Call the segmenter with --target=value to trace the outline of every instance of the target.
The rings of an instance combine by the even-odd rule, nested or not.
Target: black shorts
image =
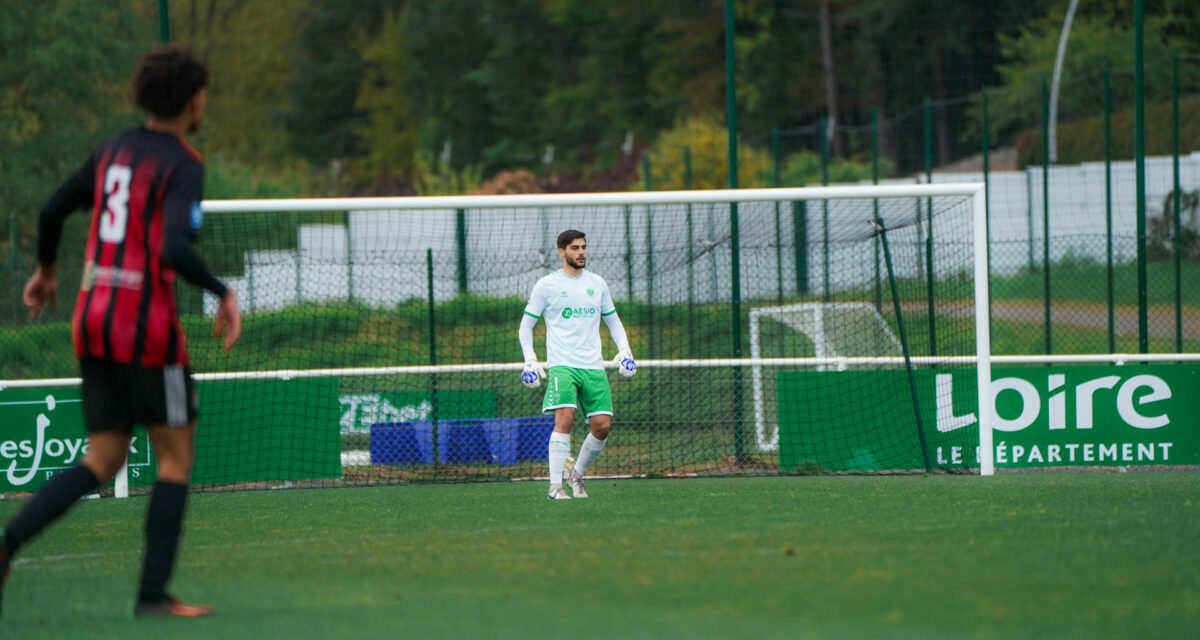
[[[185,426],[195,421],[198,415],[198,398],[190,369],[181,365],[169,365],[162,368],[144,367],[91,358],[81,358],[82,400],[86,432],[121,431],[130,432],[136,423],[144,426],[163,425],[178,427]]]

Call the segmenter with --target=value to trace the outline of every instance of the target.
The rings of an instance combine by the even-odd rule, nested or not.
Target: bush
[[[781,186],[800,186],[821,184],[820,154],[810,151],[803,151],[789,156],[784,160],[780,178]],[[869,160],[862,160],[854,158],[844,159],[831,160],[828,170],[830,183],[852,183],[871,179],[871,168]],[[879,158],[879,172],[881,177],[890,176],[893,170],[892,162],[884,158]]]
[[[1094,161],[1104,161],[1104,141],[1103,116],[1099,115],[1070,122],[1060,122],[1057,131],[1058,162],[1063,165]],[[1146,126],[1145,131],[1145,152],[1147,156],[1163,156],[1172,154],[1172,109],[1169,103],[1146,104],[1146,123],[1157,123],[1162,126]],[[1134,149],[1133,110],[1128,109],[1111,113],[1111,150],[1113,160],[1133,158]],[[1200,99],[1192,98],[1180,103],[1180,146],[1182,154],[1200,148]],[[1017,139],[1019,166],[1038,165],[1042,162],[1042,144],[1040,127],[1024,131]]]
[[[1173,191],[1164,198],[1160,216],[1152,217],[1147,220],[1147,257],[1151,260],[1164,260],[1174,257],[1174,199],[1175,195]],[[1200,225],[1197,220],[1200,207],[1200,190],[1180,192],[1180,217],[1179,250],[1181,258],[1189,260],[1200,259]]]
[[[647,152],[651,162],[652,187],[657,190],[676,190],[686,188],[684,148],[690,150],[692,170],[692,189],[715,189],[728,187],[728,133],[725,125],[715,117],[693,117],[679,122],[671,128],[661,133]],[[738,144],[739,187],[766,187],[771,161],[766,151],[743,144]],[[638,179],[631,188],[641,189],[645,183]]]

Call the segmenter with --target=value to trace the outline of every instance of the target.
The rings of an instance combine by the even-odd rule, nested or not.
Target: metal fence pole
[[[725,0],[724,12],[726,68],[726,86],[729,158],[729,189],[738,189],[736,70],[733,0]],[[732,340],[733,358],[739,358],[741,353],[741,333],[740,248],[738,204],[730,202],[731,292]],[[739,366],[733,370],[734,449],[736,458],[739,462],[745,458],[742,413],[742,372]]]
[[[687,279],[688,310],[687,321],[687,353],[689,357],[694,355],[695,334],[694,301],[695,288],[694,269],[694,238],[693,207],[690,202],[686,205]],[[685,146],[683,150],[684,170],[684,190],[692,190],[692,165],[690,148]]]
[[[937,347],[935,301],[933,247],[933,224],[932,217],[933,211],[932,198],[926,198],[925,217],[926,230],[924,244],[924,275],[926,282],[926,291],[928,322],[929,355],[937,355]],[[932,144],[932,103],[926,96],[923,100],[924,132],[924,163],[926,183],[932,184],[933,149]],[[921,237],[921,216],[918,214],[917,223],[918,243]]]
[[[428,334],[429,365],[437,366],[435,320],[435,303],[432,248],[427,248],[427,265]],[[436,475],[439,463],[438,420],[439,415],[438,378],[437,373],[431,373],[429,379],[431,399],[431,432],[434,470]]]
[[[870,135],[871,162],[872,184],[879,185],[879,128],[878,109],[873,107],[870,111],[870,120],[871,124]],[[873,297],[876,310],[882,312],[882,290],[880,267],[880,240],[877,236],[873,242],[874,265],[873,278]],[[873,215],[875,219],[879,219],[879,203],[876,198],[873,202]]]
[[[659,358],[654,293],[654,257],[653,222],[652,205],[647,205],[645,209],[646,221],[646,298],[648,319],[647,328],[650,358]],[[648,155],[643,155],[643,177],[644,187],[647,192],[653,190],[653,182],[651,172],[651,161]]]
[[[926,184],[932,183],[933,147],[932,107],[930,98],[926,96],[922,99],[923,121],[923,164]],[[918,277],[925,277],[927,266],[925,259],[925,253],[918,248]],[[918,203],[918,213],[916,222],[917,238],[919,244],[925,236],[922,227],[922,214],[919,200]],[[926,224],[929,224],[929,218],[932,214],[932,200],[927,197],[924,216]]]
[[[1043,287],[1044,309],[1044,341],[1046,354],[1052,354],[1051,295],[1050,233],[1049,148],[1049,136],[1048,132],[1049,114],[1048,84],[1044,79],[1041,86],[1042,108],[1042,160],[1043,232]]]
[[[1027,217],[1027,233],[1028,241],[1027,246],[1028,260],[1028,269],[1031,274],[1036,270],[1034,243],[1034,228],[1032,174],[1031,169],[1027,168],[1025,170]]]
[[[831,299],[831,281],[829,272],[830,264],[829,228],[828,201],[822,199],[822,252],[823,300],[828,303]],[[820,116],[818,128],[820,155],[821,186],[829,186],[829,142],[827,134],[827,121],[825,116]]]
[[[1183,349],[1182,335],[1181,268],[1181,187],[1180,164],[1180,116],[1179,109],[1180,97],[1179,54],[1176,50],[1172,55],[1172,77],[1173,81],[1172,106],[1172,149],[1173,171],[1173,216],[1174,292],[1176,353],[1181,353]]]
[[[982,149],[984,192],[985,223],[987,227],[985,231],[986,245],[988,247],[987,270],[989,286],[988,313],[990,319],[992,311],[992,296],[990,283],[992,252],[990,242],[990,134],[989,100],[987,87],[985,86],[981,89],[982,125]],[[991,323],[989,323],[989,333],[991,330]]]
[[[1145,142],[1144,59],[1143,53],[1144,19],[1143,0],[1134,0],[1135,43],[1134,152],[1136,183],[1136,209],[1138,328],[1139,353],[1148,353],[1148,320],[1147,297],[1148,291],[1146,255],[1146,203]]]
[[[1112,180],[1111,108],[1110,75],[1110,65],[1105,64],[1103,77],[1104,109],[1103,116],[1104,138],[1105,194],[1106,224],[1106,261],[1107,289],[1106,294],[1107,308],[1108,349],[1110,353],[1116,353],[1115,337],[1113,239]]]
[[[783,253],[782,228],[780,203],[777,199],[774,203],[775,240],[777,274],[777,304],[782,306],[784,297],[783,280]],[[781,186],[780,171],[780,144],[778,127],[774,127],[771,134],[772,156],[772,177],[771,186],[777,188]]]
[[[623,209],[625,236],[625,245],[626,288],[628,299],[630,301],[634,300],[632,253],[631,206],[625,205]]]
[[[458,291],[459,295],[465,295],[468,291],[468,275],[467,234],[465,213],[465,209],[457,209],[456,214],[457,278]]]
[[[801,200],[792,202],[793,229],[794,233],[796,280],[796,295],[804,296],[809,293],[808,252],[808,234],[807,201]]]

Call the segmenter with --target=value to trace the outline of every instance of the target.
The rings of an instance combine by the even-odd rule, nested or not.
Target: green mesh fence
[[[517,327],[532,284],[561,265],[553,240],[565,228],[580,228],[589,235],[589,270],[605,277],[642,368],[631,381],[610,374],[615,413],[613,437],[593,472],[605,476],[806,472],[905,472],[977,466],[974,460],[938,465],[929,443],[939,434],[931,415],[939,402],[932,371],[971,369],[970,363],[932,358],[975,353],[971,197],[943,195],[923,198],[812,200],[807,211],[827,210],[828,225],[790,200],[739,203],[742,351],[754,359],[729,363],[733,351],[730,204],[703,201],[650,204],[479,208],[468,197],[452,208],[209,213],[198,246],[214,271],[238,294],[245,321],[243,341],[229,354],[207,335],[217,301],[187,283],[177,293],[194,368],[200,380],[201,422],[195,484],[210,489],[543,477],[551,418],[540,416],[542,391],[521,386]],[[62,250],[63,305],[32,326],[12,307],[3,328],[3,379],[77,376],[70,344],[67,294],[78,280],[79,250]],[[973,407],[973,391],[960,386],[953,402]],[[535,331],[538,354],[545,358],[544,323]],[[974,431],[954,432],[956,445],[973,443]],[[918,370],[909,382],[903,341]],[[607,357],[616,352],[602,329]]]

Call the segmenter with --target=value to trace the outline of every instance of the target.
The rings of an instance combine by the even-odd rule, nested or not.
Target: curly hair
[[[164,118],[172,118],[181,114],[189,101],[203,88],[207,86],[208,72],[204,65],[186,48],[174,45],[167,45],[146,53],[140,58],[134,77],[134,97],[136,105],[153,116]]]

